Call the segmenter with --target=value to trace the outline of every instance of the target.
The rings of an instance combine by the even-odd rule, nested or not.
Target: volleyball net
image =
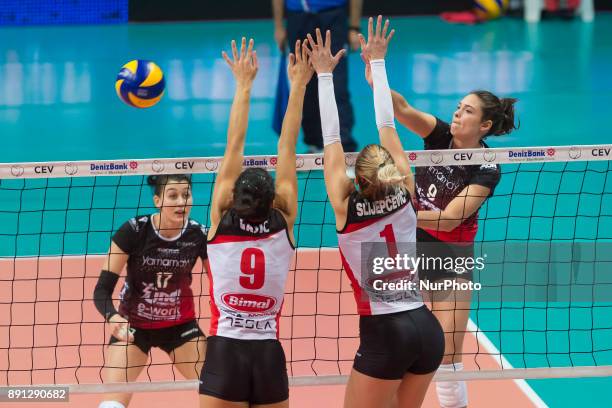
[[[501,164],[502,178],[493,195],[480,210],[475,256],[483,256],[485,267],[473,276],[482,288],[473,292],[463,357],[465,372],[438,374],[436,380],[570,377],[612,375],[612,178],[610,160],[612,145],[514,148],[406,152],[411,165],[435,172],[439,166],[465,165],[486,166]],[[193,207],[190,217],[209,226],[209,208],[216,174],[222,158],[159,159],[0,164],[0,385],[69,384],[72,392],[154,391],[196,388],[196,381],[174,382],[181,379],[164,353],[154,349],[137,384],[101,384],[106,346],[111,333],[92,303],[93,290],[113,233],[129,218],[156,212],[146,176],[152,174],[192,173]],[[324,186],[321,155],[297,156],[299,212],[294,231],[298,247],[287,280],[285,301],[280,322],[280,338],[286,354],[288,371],[293,385],[342,383],[351,369],[358,342],[358,320],[354,297],[337,249],[335,219]],[[199,262],[194,269],[193,291],[200,325],[207,334],[210,316],[207,279]],[[245,157],[244,167],[262,167],[273,171],[278,160],[275,156]],[[354,166],[356,154],[346,154],[347,167]],[[118,299],[122,279],[113,298]]]

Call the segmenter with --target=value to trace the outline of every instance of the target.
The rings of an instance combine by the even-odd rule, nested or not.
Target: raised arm
[[[395,127],[394,116],[394,109],[386,72],[385,61],[388,45],[394,34],[394,29],[387,35],[389,20],[385,21],[384,28],[382,24],[382,16],[378,16],[375,30],[373,19],[369,17],[368,26],[368,39],[367,43],[361,34],[360,39],[364,59],[370,66],[372,81],[376,122],[379,133],[381,145],[387,149],[391,155],[399,172],[406,177],[406,185],[410,192],[414,195],[414,179],[402,145]]]
[[[237,50],[236,42],[232,40],[232,59],[223,51],[222,55],[232,72],[236,83],[236,88],[233,103],[231,109],[227,137],[227,142],[223,162],[218,173],[214,188],[211,206],[211,230],[215,229],[222,215],[231,205],[232,193],[235,181],[241,173],[244,155],[244,149],[252,84],[255,78],[258,68],[258,63],[256,53],[253,49],[254,41],[250,39],[247,50],[246,40],[243,36],[239,54]]]
[[[308,38],[311,49],[311,62],[317,74],[318,79],[319,104],[324,148],[324,176],[327,192],[333,209],[335,213],[337,226],[342,227],[346,218],[347,200],[354,187],[351,180],[346,174],[346,167],[343,148],[340,141],[340,132],[339,119],[333,84],[333,70],[346,51],[341,49],[334,57],[331,52],[331,33],[327,30],[325,42],[323,42],[320,30],[316,29],[317,41],[313,40],[312,36],[308,33]]]
[[[395,91],[391,91],[395,116],[400,123],[414,133],[422,138],[426,138],[433,130],[436,124],[436,120],[434,116],[428,113],[420,111],[411,106],[399,92]]]
[[[391,96],[395,118],[405,127],[422,138],[426,138],[433,130],[436,124],[436,118],[432,115],[428,113],[420,111],[410,105],[402,95],[398,91],[391,90]],[[365,67],[365,77],[370,86],[373,87],[372,71],[366,55],[362,53],[362,58],[366,64]]]
[[[276,195],[274,205],[284,213],[290,227],[292,226],[297,214],[297,185],[296,162],[296,145],[302,118],[303,104],[306,86],[312,77],[314,70],[310,64],[308,55],[309,51],[306,42],[302,44],[299,39],[295,45],[295,54],[290,54],[288,72],[291,88],[286,112],[284,118],[280,138],[278,144],[278,162],[276,168],[276,178],[275,185]]]

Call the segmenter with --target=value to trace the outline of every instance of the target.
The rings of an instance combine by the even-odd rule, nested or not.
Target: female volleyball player
[[[158,213],[136,217],[123,224],[113,237],[108,255],[94,291],[94,304],[108,323],[111,335],[105,363],[104,382],[128,382],[135,381],[145,365],[150,347],[158,347],[168,353],[176,368],[186,379],[197,379],[205,354],[206,340],[196,321],[194,302],[191,289],[192,270],[199,256],[203,261],[207,258],[206,245],[206,232],[200,224],[189,218],[192,205],[191,181],[188,175],[149,176],[148,182],[154,189],[154,204],[159,209]],[[98,408],[123,408],[129,404],[132,394],[108,394],[108,399],[100,404]],[[127,264],[127,274],[121,294],[119,312],[115,308],[111,297],[122,270]]]
[[[418,214],[418,227],[417,231],[418,253],[427,258],[471,258],[474,254],[474,240],[478,226],[478,211],[486,199],[491,196],[500,179],[500,169],[497,164],[467,165],[418,167],[416,171],[416,191]],[[422,112],[409,105],[402,95],[392,90],[393,110],[399,122],[424,139],[424,149],[468,149],[489,147],[483,140],[487,137],[507,134],[516,129],[514,118],[515,98],[500,98],[490,92],[479,90],[466,95],[459,103],[450,124],[428,113]],[[440,370],[453,372],[463,370],[462,357],[463,343],[470,311],[471,291],[440,290],[429,293],[433,311],[445,331],[445,354]],[[466,382],[436,382],[436,388],[441,407],[454,408],[466,407],[468,403]],[[450,270],[437,270],[432,263],[420,270],[420,278],[432,282],[446,280],[454,280],[461,284],[472,280],[472,271],[465,268]],[[372,74],[370,66],[366,63],[366,78],[372,86]],[[372,57],[364,53],[364,61]]]
[[[302,116],[302,107],[306,86],[314,72],[310,66],[306,46],[297,41],[288,68],[291,89],[278,146],[275,183],[267,170],[259,168],[242,169],[251,88],[258,69],[258,63],[251,39],[248,45],[243,37],[239,53],[233,40],[231,59],[224,51],[223,55],[233,74],[237,85],[230,115],[227,142],[224,158],[215,183],[211,208],[211,226],[208,243],[212,317],[206,359],[201,375],[200,390],[200,404],[202,408],[233,407],[288,407],[288,381],[284,351],[278,339],[280,313],[283,302],[286,278],[294,252],[293,227],[297,211],[296,143]]]
[[[372,18],[368,25],[368,43],[361,37],[365,51],[370,56],[374,82],[374,100],[376,123],[379,130],[380,145],[368,145],[358,155],[355,166],[355,185],[347,176],[343,149],[340,143],[337,107],[335,101],[332,72],[343,52],[332,57],[330,49],[330,32],[323,43],[320,31],[316,31],[317,41],[309,37],[312,50],[311,61],[318,75],[320,113],[324,140],[324,176],[329,199],[335,213],[339,247],[345,269],[352,284],[360,316],[360,343],[345,394],[345,408],[388,407],[396,395],[400,407],[420,407],[428,386],[442,358],[444,346],[441,327],[433,315],[424,305],[417,288],[376,294],[377,287],[368,267],[361,267],[383,246],[385,255],[391,257],[415,254],[407,245],[414,247],[416,231],[416,216],[411,199],[414,188],[414,180],[394,124],[393,109],[384,60],[393,31],[387,36],[388,20],[383,27],[380,15],[374,31]],[[418,280],[414,270],[399,274],[414,285]]]

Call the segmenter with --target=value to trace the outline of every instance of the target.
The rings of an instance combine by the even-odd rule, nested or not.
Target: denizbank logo
[[[531,149],[509,150],[508,153],[508,158],[511,160],[522,161],[539,160],[537,161],[548,160],[552,160],[555,155],[555,149],[551,148],[546,149]]]
[[[268,167],[269,163],[267,158],[258,159],[254,159],[250,158],[252,159],[245,159],[243,163],[244,168],[245,167]]]
[[[105,174],[121,174],[126,173],[137,170],[138,166],[138,162],[132,161],[130,162],[113,162],[91,163],[90,166],[90,170],[92,173]]]

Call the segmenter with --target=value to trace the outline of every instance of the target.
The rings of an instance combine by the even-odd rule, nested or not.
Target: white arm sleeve
[[[375,60],[371,60],[370,63],[373,81],[374,106],[375,110],[375,115],[377,127],[379,130],[383,127],[390,127],[395,128],[394,115],[391,93],[387,78],[384,59],[379,59]]]
[[[340,144],[340,131],[338,110],[335,97],[333,79],[333,74],[329,73],[318,74],[318,93],[322,132],[324,146],[338,142]]]

